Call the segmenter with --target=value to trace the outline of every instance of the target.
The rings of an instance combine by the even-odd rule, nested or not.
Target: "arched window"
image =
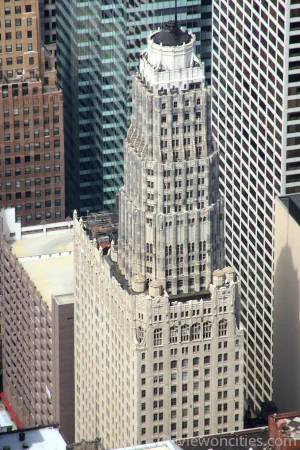
[[[183,325],[181,328],[181,340],[182,342],[186,342],[190,340],[190,329],[188,325]]]
[[[138,343],[141,343],[143,341],[144,337],[144,329],[142,327],[138,327],[137,330],[137,339]]]
[[[178,327],[176,326],[174,326],[170,328],[170,343],[174,343],[178,342]]]
[[[153,345],[155,346],[162,345],[163,341],[163,333],[161,328],[159,328],[154,330],[154,338]]]
[[[227,334],[227,320],[223,319],[222,318],[219,322],[219,326],[218,329],[219,333],[219,337],[226,336]]]
[[[204,359],[204,364],[210,364],[210,356],[205,356]]]
[[[199,340],[201,335],[201,327],[200,323],[196,323],[192,325],[191,335],[191,339],[194,340]]]
[[[176,369],[177,367],[177,360],[172,360],[170,364],[171,369]]]
[[[211,322],[208,322],[208,321],[203,324],[203,339],[206,339],[211,338]]]

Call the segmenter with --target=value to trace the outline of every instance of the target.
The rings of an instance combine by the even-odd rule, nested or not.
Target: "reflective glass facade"
[[[132,0],[125,2],[121,0],[57,0],[57,53],[59,82],[65,94],[66,191],[67,210],[69,214],[76,207],[81,213],[113,208],[115,194],[123,184],[123,141],[125,137],[130,110],[131,74],[137,70],[140,51],[145,47],[147,34],[165,22],[174,18],[175,8],[175,1]],[[178,0],[178,22],[197,35],[197,53],[206,64],[206,75],[210,77],[211,19],[211,0],[182,0]]]

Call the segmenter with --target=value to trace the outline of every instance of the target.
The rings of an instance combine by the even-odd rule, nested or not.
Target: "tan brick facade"
[[[65,217],[64,149],[63,120],[63,94],[56,84],[56,72],[53,66],[53,59],[46,49],[40,45],[38,1],[5,2],[0,8],[0,18],[2,33],[0,80],[0,109],[1,191],[0,205],[16,207],[16,219],[24,225],[31,225],[45,221],[62,221]]]

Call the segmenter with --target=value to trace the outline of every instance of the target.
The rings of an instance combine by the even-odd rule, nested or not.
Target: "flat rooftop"
[[[295,193],[297,194],[291,194],[283,196],[278,197],[278,199],[285,207],[288,211],[291,216],[297,223],[300,227],[300,193]]]
[[[28,238],[14,241],[10,244],[15,255],[16,255],[43,298],[51,309],[51,299],[52,295],[57,296],[74,294],[74,277],[73,234],[67,232],[62,234]]]
[[[36,237],[35,235],[31,237],[27,236],[26,238],[14,241],[9,242],[12,248],[13,252],[18,258],[21,261],[28,257],[47,255],[68,252],[72,252],[74,248],[73,241],[73,234],[66,232],[66,233]]]
[[[55,301],[60,305],[70,304],[74,303],[74,294],[67,294],[65,295],[55,295]]]
[[[19,436],[20,430],[0,434],[0,448],[2,449],[6,446],[12,450],[23,450],[23,444],[24,442],[28,443],[30,450],[66,450],[66,443],[60,433],[59,429],[54,427],[43,427],[45,428],[40,428],[25,430],[27,429],[21,430],[25,433],[25,437],[24,441],[20,441]]]

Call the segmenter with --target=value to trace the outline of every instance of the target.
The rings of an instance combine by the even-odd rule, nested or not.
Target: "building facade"
[[[133,82],[133,115],[125,146],[125,183],[120,192],[120,213],[118,243],[113,239],[109,252],[104,251],[95,235],[91,235],[90,229],[95,230],[96,224],[88,218],[74,218],[75,254],[75,431],[76,441],[101,436],[105,447],[111,448],[166,439],[208,434],[242,428],[243,419],[243,333],[239,326],[239,284],[232,269],[214,270],[211,284],[211,272],[222,263],[222,206],[218,194],[218,173],[217,152],[212,145],[210,130],[210,90],[206,88],[203,63],[195,56],[195,36],[179,28],[177,22],[169,22],[163,29],[149,36],[147,49],[141,54],[140,69]]]
[[[220,149],[220,181],[221,191],[225,199],[225,245],[226,263],[235,267],[241,279],[242,319],[246,334],[245,369],[246,396],[253,408],[259,410],[261,401],[272,399],[273,309],[273,272],[274,200],[276,196],[300,191],[299,153],[300,111],[299,45],[300,39],[299,25],[300,6],[298,1],[247,0],[243,1],[218,0],[214,2],[213,16],[212,93],[212,126],[213,134]]]
[[[4,2],[0,7],[0,19],[3,32],[0,78],[0,135],[2,178],[0,193],[1,197],[0,204],[4,207],[16,207],[16,220],[29,226],[44,221],[59,221],[65,218],[64,148],[63,119],[63,94],[56,84],[56,74],[51,56],[40,43],[38,0],[22,1],[15,6]]]
[[[283,412],[291,410],[296,411],[300,400],[300,390],[298,385],[300,357],[299,340],[300,333],[299,318],[300,303],[299,296],[300,244],[300,194],[290,194],[276,199],[275,203],[274,270],[274,391],[274,400],[279,410]],[[286,367],[293,367],[292,372],[287,371]]]
[[[115,194],[123,184],[123,144],[126,134],[130,108],[131,88],[131,75],[136,72],[138,64],[138,55],[146,44],[147,33],[175,15],[174,0],[166,3],[135,0],[126,2],[120,0],[113,2],[79,2],[75,0],[60,0],[56,2],[57,14],[57,24],[58,68],[59,82],[64,92],[67,108],[65,114],[65,140],[66,144],[68,180],[69,185],[67,203],[68,214],[76,207],[83,215],[90,211],[99,211],[113,208],[115,201]],[[178,18],[181,24],[196,33],[198,54],[200,50],[207,67],[207,77],[210,76],[211,11],[211,0],[202,0],[200,8],[199,1],[194,0],[187,3],[180,0],[178,4]]]
[[[162,293],[158,283],[152,283],[149,290],[144,293],[135,293],[118,273],[118,267],[94,245],[86,233],[87,223],[75,221],[75,260],[76,282],[75,315],[75,440],[88,439],[101,435],[104,447],[111,447],[155,441],[168,438],[176,439],[243,428],[243,333],[237,326],[235,312],[238,308],[238,282],[234,281],[234,272],[227,268],[225,272],[219,271],[215,274],[214,282],[207,291],[187,295],[169,296],[166,292]],[[138,285],[144,288],[146,279],[140,276],[132,279],[132,287]]]
[[[23,427],[45,425],[59,420],[65,436],[72,441],[74,437],[74,409],[73,394],[74,388],[73,342],[70,338],[73,334],[73,307],[72,294],[73,285],[72,222],[66,222],[23,228],[11,220],[14,213],[12,208],[1,212],[0,222],[1,272],[1,284],[2,348],[3,380],[3,392],[13,408]],[[54,299],[51,294],[57,294]]]

